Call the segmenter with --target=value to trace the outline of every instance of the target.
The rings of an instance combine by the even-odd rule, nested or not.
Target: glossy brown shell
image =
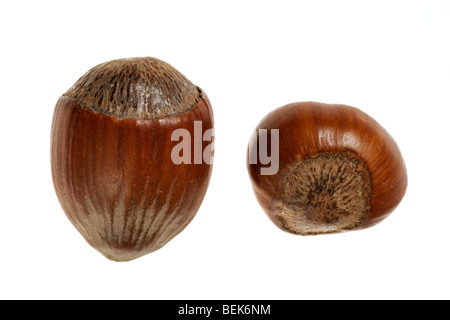
[[[204,162],[200,164],[174,164],[171,159],[171,150],[179,141],[171,141],[171,134],[176,129],[185,128],[194,136],[194,121],[202,121],[202,133],[213,127],[213,114],[208,98],[202,93],[198,102],[190,111],[156,119],[122,118],[95,112],[78,104],[76,100],[66,96],[61,97],[56,106],[52,127],[51,152],[53,181],[58,198],[68,218],[89,243],[108,258],[119,261],[131,260],[159,249],[184,229],[194,217],[205,195],[213,166]],[[211,142],[202,142],[200,152]]]
[[[372,118],[357,108],[343,105],[330,105],[312,102],[304,102],[290,104],[275,110],[266,116],[259,124],[256,129],[279,129],[279,171],[274,175],[260,175],[260,168],[266,166],[259,162],[251,165],[247,155],[247,165],[252,185],[258,201],[267,214],[276,225],[282,228],[281,224],[274,216],[272,209],[272,203],[280,181],[283,176],[287,174],[301,161],[306,158],[313,157],[322,152],[351,152],[364,161],[370,173],[372,189],[370,208],[366,219],[361,228],[367,228],[381,221],[395,209],[405,194],[407,183],[407,174],[405,164],[397,144],[388,132]],[[249,151],[257,145],[257,136],[253,135],[249,143]]]

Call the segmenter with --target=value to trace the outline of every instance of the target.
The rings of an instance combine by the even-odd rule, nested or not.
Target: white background
[[[450,76],[450,1],[122,1],[2,1],[0,5],[0,78],[1,98],[0,151],[0,298],[5,299],[448,299],[450,282],[449,138]],[[89,246],[65,216],[54,193],[50,171],[50,126],[55,102],[85,71],[98,64],[115,58],[151,56],[167,61],[207,93],[214,109],[216,126],[216,150],[213,174],[208,192],[196,217],[186,229],[162,249],[132,262],[120,263],[109,261]],[[291,102],[310,100],[356,106],[372,116],[388,130],[399,144],[408,168],[409,186],[402,203],[388,219],[370,229],[342,234],[311,237],[295,236],[279,230],[265,215],[254,197],[245,165],[247,142],[254,128],[269,111]]]

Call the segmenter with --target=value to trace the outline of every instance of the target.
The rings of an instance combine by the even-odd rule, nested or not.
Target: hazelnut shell
[[[347,231],[371,227],[384,219],[397,207],[404,195],[407,187],[407,173],[404,161],[396,143],[389,133],[371,117],[357,108],[344,105],[331,105],[313,102],[301,102],[287,105],[271,112],[257,125],[256,132],[267,128],[269,144],[271,129],[279,129],[279,169],[275,175],[261,175],[261,169],[267,166],[259,161],[252,164],[249,160],[249,151],[258,148],[258,135],[254,134],[250,139],[247,156],[247,166],[252,185],[258,202],[272,221],[282,230],[296,234],[309,235]],[[345,223],[338,223],[345,215],[349,220]]]
[[[194,121],[201,121],[203,132],[213,128],[213,113],[209,100],[204,92],[192,84],[170,65],[153,58],[118,59],[93,68],[84,76],[57,102],[54,114],[51,137],[51,157],[53,181],[57,196],[68,218],[89,244],[108,258],[117,261],[133,260],[161,248],[184,229],[194,217],[202,202],[208,186],[213,165],[203,162],[199,164],[174,164],[171,158],[171,151],[178,142],[170,140],[172,132],[177,129],[186,129],[194,138]],[[196,145],[200,153],[209,142],[203,142]]]

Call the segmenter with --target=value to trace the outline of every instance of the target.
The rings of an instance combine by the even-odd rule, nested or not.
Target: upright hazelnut
[[[343,105],[332,105],[310,102],[290,104],[275,110],[267,115],[259,124],[249,143],[247,161],[250,178],[258,201],[269,217],[278,227],[287,232],[303,235],[315,235],[362,229],[372,226],[386,218],[398,205],[405,193],[407,185],[407,174],[404,162],[397,144],[388,132],[372,118],[357,108]],[[267,161],[256,160],[257,150],[272,150],[271,160],[278,161],[274,167],[278,170],[265,174]],[[270,148],[263,144],[269,144]]]
[[[161,248],[188,225],[198,210],[206,193],[212,170],[212,154],[203,156],[203,149],[212,149],[213,112],[206,94],[170,65],[156,58],[132,58],[111,61],[94,67],[78,80],[58,101],[55,108],[51,135],[51,161],[54,186],[61,205],[67,216],[88,243],[108,258],[117,261],[132,260]],[[191,161],[191,150],[185,150],[184,161],[174,161],[173,157],[180,135],[174,138],[173,133],[181,130],[194,138],[192,152],[197,160],[200,152],[200,161]]]

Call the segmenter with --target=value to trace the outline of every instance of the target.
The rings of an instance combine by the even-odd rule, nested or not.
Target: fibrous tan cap
[[[160,118],[186,112],[193,108],[197,103],[201,95],[200,89],[192,83],[183,75],[168,63],[152,57],[141,57],[115,60],[98,65],[90,70],[75,83],[64,95],[74,99],[82,106],[91,109],[96,112],[123,118],[150,119]]]

